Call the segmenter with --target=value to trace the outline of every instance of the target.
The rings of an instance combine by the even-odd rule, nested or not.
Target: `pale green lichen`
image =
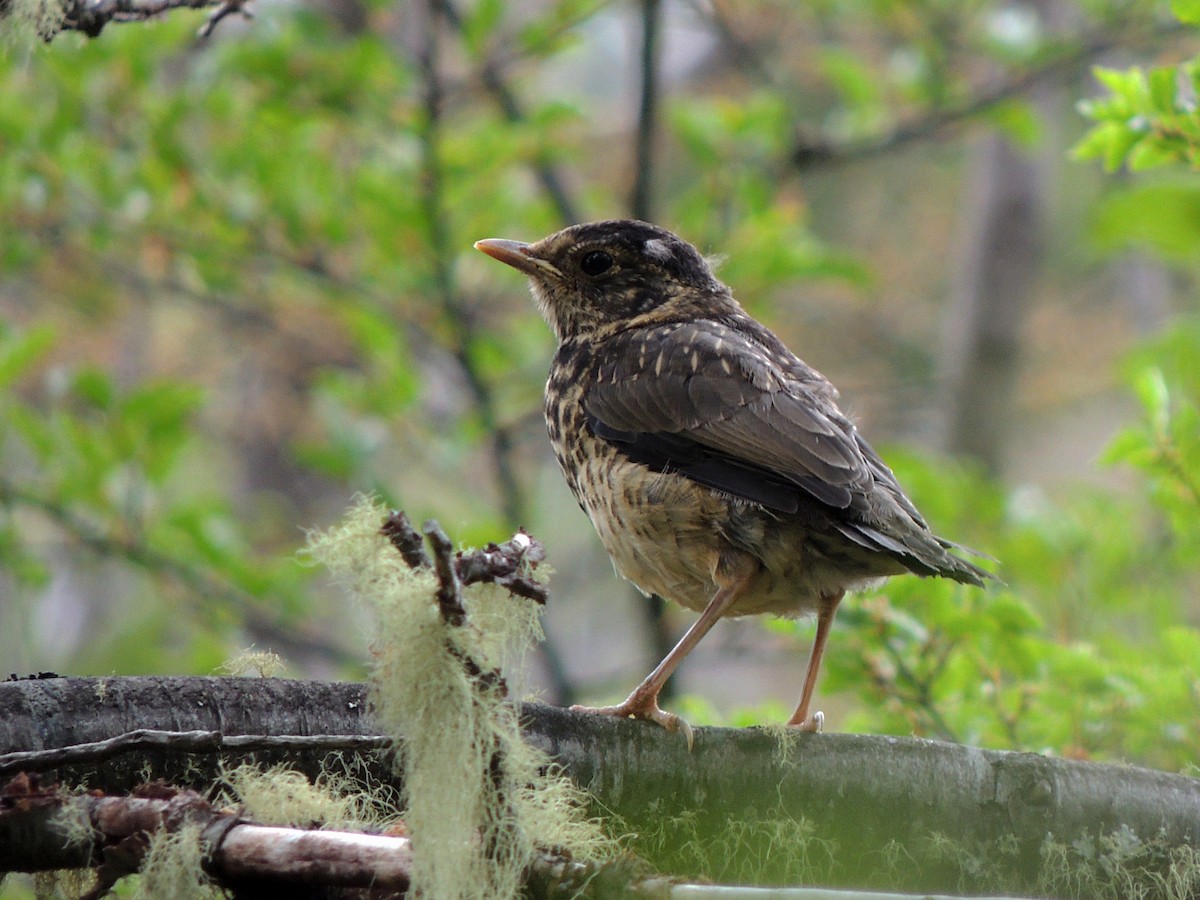
[[[260,824],[305,828],[313,827],[349,831],[377,831],[388,827],[398,814],[394,805],[389,815],[374,788],[364,791],[361,779],[345,773],[326,772],[314,783],[301,773],[281,765],[264,769],[250,764],[244,764],[222,774],[223,788],[216,802],[217,806],[239,806],[245,818]],[[394,799],[389,792],[383,798]]]
[[[1033,859],[1013,834],[994,841],[969,843],[937,832],[912,845],[891,842],[866,865],[860,859],[850,873],[837,844],[821,837],[813,823],[777,809],[738,818],[707,816],[701,809],[673,815],[655,814],[652,808],[637,823],[609,815],[608,827],[624,833],[628,846],[660,872],[689,880],[701,878],[724,884],[791,886],[835,883],[847,880],[881,889],[924,883],[952,884],[958,892],[1047,896],[1067,900],[1194,900],[1200,896],[1200,850],[1186,845],[1171,845],[1162,835],[1146,842],[1125,827],[1101,836],[1085,836],[1067,844],[1048,836]]]
[[[221,665],[218,669],[222,674],[238,677],[242,677],[256,675],[263,678],[275,677],[284,670],[285,664],[281,657],[271,651],[261,651],[248,648]]]
[[[1048,836],[1041,847],[1041,866],[1038,889],[1050,894],[1111,900],[1192,900],[1200,894],[1200,849],[1186,845],[1171,845],[1161,836],[1143,841],[1131,830],[1124,827],[1106,835],[1081,837],[1066,845]]]
[[[32,877],[32,896],[39,900],[77,900],[95,889],[97,881],[96,871],[92,869],[75,869],[36,873]],[[0,883],[0,897],[8,897],[4,884]],[[14,892],[16,897],[24,896],[18,890]]]
[[[661,872],[689,879],[703,878],[714,882],[759,885],[798,885],[826,882],[836,868],[837,844],[818,836],[813,822],[778,809],[772,809],[740,819],[706,815],[703,810],[692,810],[678,815],[652,816],[637,824],[611,816],[607,826],[616,833],[623,833],[631,849]]]
[[[82,802],[64,802],[54,816],[53,825],[55,831],[63,836],[65,846],[89,847],[95,842],[96,834],[90,819],[87,805]],[[68,791],[77,796],[85,792],[81,785]]]
[[[9,43],[18,45],[27,44],[56,34],[60,29],[66,14],[66,5],[64,0],[9,0],[5,13],[0,19],[0,32]]]
[[[226,895],[205,876],[201,867],[204,851],[201,839],[201,826],[197,824],[186,824],[173,831],[160,830],[151,836],[149,847],[138,874],[132,882],[132,900],[161,900],[168,897],[178,900],[219,900]]]
[[[792,762],[793,754],[799,743],[801,732],[797,728],[790,726],[783,722],[770,722],[757,727],[773,738],[775,742],[775,749],[771,759],[777,766],[785,766]]]
[[[379,531],[385,512],[382,506],[363,498],[338,528],[310,539],[310,553],[346,582],[352,594],[374,610],[378,635],[371,648],[373,660],[371,694],[376,724],[396,739],[406,794],[404,816],[414,847],[413,895],[449,900],[516,897],[524,872],[539,848],[563,848],[579,861],[608,856],[614,848],[596,823],[584,818],[581,792],[550,765],[550,759],[521,740],[516,708],[490,683],[469,672],[463,661],[470,658],[482,671],[516,671],[526,649],[542,635],[537,605],[490,586],[475,586],[464,591],[467,623],[456,628],[443,622],[435,602],[437,582],[432,570],[412,571]]]

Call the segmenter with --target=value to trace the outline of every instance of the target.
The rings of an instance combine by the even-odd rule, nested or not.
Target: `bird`
[[[787,724],[803,731],[821,731],[824,715],[810,710],[832,622],[844,594],[870,588],[890,576],[911,573],[980,586],[995,577],[960,554],[979,554],[935,535],[899,484],[894,474],[838,405],[839,394],[829,380],[790,351],[771,330],[747,314],[696,247],[666,229],[638,220],[606,220],[570,226],[533,243],[491,238],[477,241],[474,248],[528,276],[537,307],[558,341],[545,389],[544,412],[552,448],[568,486],[593,525],[617,572],[639,588],[701,614],[657,667],[619,705],[575,709],[654,722],[693,737],[687,722],[658,706],[658,693],[684,658],[721,618],[767,613],[792,618],[816,613],[817,626],[798,703]]]

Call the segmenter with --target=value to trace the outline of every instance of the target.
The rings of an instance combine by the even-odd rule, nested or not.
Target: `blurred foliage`
[[[1056,503],[1032,490],[1018,490],[1006,495],[968,472],[893,453],[887,455],[927,516],[949,534],[968,535],[1000,559],[1005,586],[980,592],[949,583],[896,579],[879,592],[851,598],[839,616],[846,634],[829,649],[827,688],[854,691],[863,701],[848,728],[922,734],[993,747],[1046,751],[1083,758],[1125,759],[1174,770],[1193,768],[1200,732],[1200,630],[1194,626],[1200,567],[1200,325],[1186,317],[1129,356],[1125,373],[1142,415],[1112,438],[1100,462],[1136,472],[1136,486],[1129,492],[1088,490]],[[1108,170],[1197,165],[1200,134],[1196,100],[1200,60],[1172,66],[1095,71],[1108,96],[1079,104],[1083,114],[1096,123],[1074,148],[1077,159],[1099,158]],[[1200,237],[1196,177],[1129,184],[1100,203],[1094,231],[1098,245],[1112,253],[1134,245],[1176,263],[1195,264]],[[1172,7],[1184,22],[1200,23],[1200,5],[1181,1]]]
[[[0,56],[0,117],[0,648],[13,670],[208,672],[248,642],[284,649],[296,667],[355,674],[352,620],[317,573],[293,561],[303,528],[333,521],[354,491],[375,491],[417,519],[434,514],[464,543],[482,543],[551,514],[540,494],[547,451],[537,412],[551,340],[516,279],[501,281],[469,248],[480,237],[536,238],[564,224],[565,205],[542,186],[553,169],[586,219],[625,214],[618,186],[628,181],[620,96],[586,91],[587,80],[617,81],[602,59],[588,68],[580,46],[623,23],[612,3],[569,0],[527,8],[481,1],[431,24],[406,7],[370,3],[363,30],[347,34],[314,8],[270,8],[253,24],[198,49],[188,43],[196,22],[180,14],[154,26],[112,26],[96,41],[64,34],[47,47]],[[951,464],[894,451],[887,456],[937,529],[997,556],[1006,585],[985,591],[908,578],[847,602],[831,645],[825,686],[859,700],[845,728],[937,735],[984,744],[1183,767],[1200,741],[1197,614],[1200,328],[1189,319],[1130,357],[1129,377],[1144,413],[1112,442],[1106,461],[1134,474],[1130,489],[1081,489],[1065,499],[990,483]],[[699,72],[663,106],[658,220],[726,258],[720,274],[765,317],[819,279],[861,301],[897,273],[815,233],[810,195],[795,176],[809,160],[858,160],[975,115],[1032,148],[1043,133],[1021,89],[1093,45],[1154,29],[1158,5],[1081,3],[1079,34],[1061,36],[1007,4],[875,1],[741,9],[718,3],[703,22],[721,73]],[[1084,106],[1093,125],[1076,154],[1134,168],[1196,162],[1195,62],[1099,74],[1108,95]],[[1094,237],[1105,252],[1135,244],[1190,266],[1200,243],[1197,183],[1128,183],[1097,207]],[[908,357],[930,388],[936,352],[926,336]],[[875,311],[884,337],[906,320],[902,311]]]
[[[1110,172],[1124,165],[1135,171],[1176,163],[1186,164],[1194,168],[1200,164],[1200,121],[1196,114],[1197,94],[1200,89],[1200,62],[1193,61],[1175,66],[1165,66],[1144,70],[1137,66],[1123,71],[1097,67],[1093,73],[1108,90],[1108,96],[1080,103],[1083,114],[1097,123],[1074,149],[1079,159],[1099,158]]]
[[[1146,481],[1133,493],[1085,491],[1066,501],[1052,502],[1032,491],[1004,495],[968,473],[891,453],[897,472],[931,520],[986,547],[1004,563],[996,569],[1007,584],[980,591],[941,581],[896,579],[878,592],[849,598],[837,620],[845,628],[829,646],[826,689],[852,691],[864,701],[846,725],[849,730],[913,733],[986,746],[1049,752],[1081,758],[1123,759],[1177,771],[1192,765],[1200,734],[1200,630],[1187,625],[1189,602],[1199,586],[1200,499],[1192,474],[1200,463],[1194,419],[1200,406],[1200,392],[1168,398],[1158,370],[1140,368],[1135,379],[1146,419],[1121,431],[1105,455],[1108,463],[1135,466]]]

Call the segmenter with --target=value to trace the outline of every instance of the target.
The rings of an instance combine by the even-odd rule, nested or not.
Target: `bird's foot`
[[[789,726],[793,727],[802,732],[813,733],[820,733],[823,729],[824,716],[822,711],[817,711],[807,716],[799,723],[788,722]]]
[[[694,734],[690,724],[677,715],[663,710],[657,705],[657,697],[641,698],[635,693],[620,704],[611,706],[597,707],[590,707],[579,705],[571,706],[571,711],[588,713],[625,718],[640,719],[654,722],[670,732],[680,731],[685,736],[689,751],[693,748]]]

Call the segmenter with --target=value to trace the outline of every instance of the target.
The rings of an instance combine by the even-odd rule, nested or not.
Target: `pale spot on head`
[[[661,239],[656,238],[645,241],[643,248],[643,253],[649,258],[658,262],[665,262],[669,260],[673,257],[673,253],[670,247]]]

